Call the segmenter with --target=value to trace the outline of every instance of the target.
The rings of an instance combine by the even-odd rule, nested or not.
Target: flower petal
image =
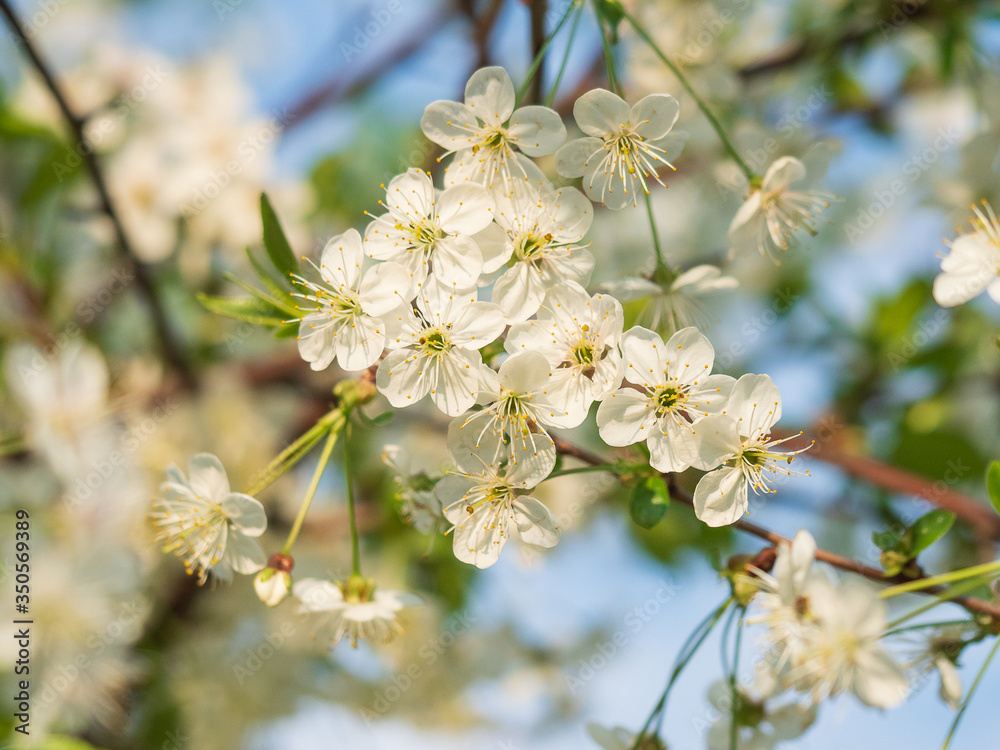
[[[694,505],[696,516],[709,526],[716,527],[732,524],[745,514],[748,506],[747,497],[747,484],[739,469],[724,466],[707,474],[699,481],[694,494]]]
[[[594,89],[584,94],[578,98],[574,105],[574,116],[579,127],[586,135],[601,137],[619,134],[623,125],[628,121],[630,112],[629,106],[622,98],[611,92],[604,89]]]

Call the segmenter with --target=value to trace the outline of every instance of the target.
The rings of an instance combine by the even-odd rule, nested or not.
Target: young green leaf
[[[281,311],[261,300],[253,298],[218,297],[199,293],[198,298],[202,305],[211,311],[224,316],[243,321],[266,326],[284,326],[285,320],[279,316]]]
[[[634,487],[630,500],[630,515],[635,523],[645,529],[651,529],[661,520],[665,513],[669,502],[669,493],[666,483],[661,476],[651,476],[645,478]]]
[[[988,465],[986,476],[986,483],[989,496],[992,504],[996,511],[1000,514],[1000,461],[994,460]]]
[[[937,509],[929,512],[915,521],[910,530],[911,536],[911,546],[909,550],[910,556],[914,558],[921,552],[926,549],[943,536],[952,526],[956,517],[953,512]]]
[[[263,239],[266,250],[272,262],[285,280],[290,284],[289,275],[299,271],[298,263],[276,214],[266,194],[262,192],[260,200],[261,213],[263,229]]]

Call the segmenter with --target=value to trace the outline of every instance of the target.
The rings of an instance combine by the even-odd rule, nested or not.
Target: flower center
[[[650,395],[657,407],[657,412],[658,416],[679,410],[679,406],[686,398],[684,391],[674,386],[659,386],[653,390]]]
[[[525,234],[516,245],[514,256],[516,261],[536,262],[541,260],[549,244],[553,238],[552,234],[547,234],[541,237],[533,234]]]
[[[472,151],[476,154],[482,147],[492,151],[501,149],[506,146],[508,137],[506,130],[502,127],[492,127],[484,130],[481,142],[473,146]]]
[[[418,348],[429,356],[436,356],[447,352],[452,348],[452,344],[446,333],[440,329],[427,329],[418,340]]]

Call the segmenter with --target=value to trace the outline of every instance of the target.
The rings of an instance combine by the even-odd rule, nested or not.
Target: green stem
[[[655,221],[650,195],[648,191],[644,191],[644,196],[652,237],[656,259],[658,269],[668,269],[663,253]]]
[[[733,601],[731,596],[703,619],[686,639],[679,652],[667,684],[657,703],[644,724],[630,750],[638,750],[654,720],[658,720],[658,726],[662,725],[663,712],[672,687],[688,663],[714,628]]]
[[[927,603],[891,622],[887,625],[887,629],[891,629],[946,602],[953,601],[955,598],[967,593],[982,585],[982,581],[977,580],[963,582],[947,589],[943,592],[935,595],[936,599]]]
[[[732,671],[729,678],[731,719],[729,743],[730,750],[737,750],[738,727],[737,722],[738,703],[737,688],[737,674],[738,670],[744,621],[744,608],[740,608],[740,612],[735,641]]]
[[[344,458],[344,466],[351,537],[352,559],[352,572],[354,576],[361,576],[359,533],[357,528],[353,480],[349,450],[350,446],[351,426],[349,421],[345,429]]]
[[[325,469],[328,463],[333,449],[344,425],[340,423],[330,428],[327,440],[301,506],[282,550],[282,554],[288,555],[300,531]]]
[[[758,178],[756,174],[743,159],[729,138],[719,121],[699,95],[695,91],[680,69],[665,54],[631,14],[625,11],[624,15],[636,32],[647,44],[654,53],[673,73],[678,79],[683,87],[694,100],[699,108],[716,132],[726,150],[732,157],[748,179],[752,181]]]
[[[934,628],[940,628],[959,625],[965,625],[970,624],[971,620],[949,620],[947,621],[939,621],[927,623],[922,623],[900,628],[888,629],[884,632],[881,637],[888,637],[902,633],[921,629]]]
[[[548,95],[545,100],[545,106],[552,107],[567,66],[569,58],[576,36],[580,21],[583,15],[581,7],[574,15],[573,22],[571,26],[566,48],[560,67],[553,85]]]
[[[13,455],[24,451],[28,447],[28,443],[23,437],[17,436],[14,436],[0,440],[0,456]]]
[[[526,94],[531,82],[537,73],[544,60],[549,46],[554,38],[559,32],[570,17],[578,4],[575,0],[569,4],[566,11],[552,32],[547,37],[535,57],[515,100],[515,107],[519,106]]]
[[[595,12],[601,37],[609,84],[612,91],[624,99],[623,89],[616,75],[614,54],[604,27],[602,19],[595,5]]]
[[[947,750],[956,731],[968,707],[975,692],[1000,646],[1000,636],[995,641],[994,645],[979,671],[959,709],[943,745],[941,750]]]
[[[616,473],[615,465],[611,464],[604,464],[600,465],[577,467],[552,472],[546,478],[546,480],[566,476],[583,473],[596,472],[605,472]]]
[[[987,575],[991,573],[1000,572],[1000,559],[995,561],[934,576],[923,578],[889,587],[879,592],[879,596],[884,599],[908,592],[921,590],[932,586],[950,583],[974,577]]]
[[[287,447],[266,467],[254,476],[245,491],[247,495],[255,496],[279,478],[290,469],[307,454],[310,449],[321,439],[328,429],[342,417],[341,410],[337,408],[332,410],[323,416],[316,424]]]

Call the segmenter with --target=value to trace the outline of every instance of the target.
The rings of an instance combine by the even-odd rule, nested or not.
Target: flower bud
[[[259,598],[269,607],[275,606],[285,599],[291,589],[292,579],[290,572],[294,566],[294,561],[290,556],[276,553],[271,555],[268,566],[257,574],[254,581],[254,588]]]

